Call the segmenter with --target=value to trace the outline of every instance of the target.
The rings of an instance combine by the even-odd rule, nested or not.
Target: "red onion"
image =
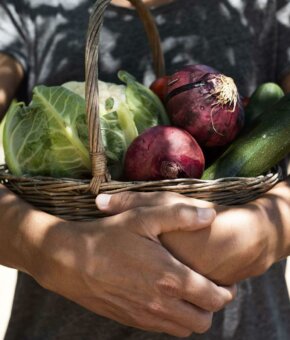
[[[166,108],[173,125],[181,127],[189,132],[197,141],[203,147],[209,147],[226,145],[234,139],[243,126],[244,120],[244,113],[243,108],[240,102],[238,91],[233,79],[206,65],[192,65],[186,67],[170,76],[168,79],[166,101]]]
[[[193,137],[187,132],[179,128],[168,126],[156,126],[146,130],[133,141],[126,152],[124,167],[125,171],[125,177],[130,180],[153,180],[183,178],[200,178],[203,172],[205,162],[203,153],[200,147]]]

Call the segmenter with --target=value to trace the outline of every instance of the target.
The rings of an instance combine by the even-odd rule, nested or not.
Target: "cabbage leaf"
[[[34,87],[32,100],[27,107],[23,102],[11,107],[7,114],[4,128],[3,143],[6,163],[11,172],[16,175],[42,175],[46,176],[79,178],[90,177],[91,166],[89,154],[88,139],[88,132],[85,99],[85,82],[69,82],[59,86],[46,87],[42,85]],[[120,178],[122,174],[124,156],[128,147],[135,138],[147,128],[160,124],[169,124],[164,108],[159,99],[152,91],[136,81],[134,77],[124,71],[119,71],[118,76],[125,84],[115,84],[99,81],[99,109],[102,139],[108,162],[109,171],[114,179]]]
[[[127,85],[125,89],[126,95],[126,100],[130,110],[134,116],[134,120],[139,134],[149,127],[152,127],[156,125],[169,125],[170,123],[168,117],[166,113],[163,105],[158,97],[147,87],[136,81],[136,80],[132,75],[125,71],[122,70],[117,73],[119,78]]]
[[[67,89],[60,87],[56,87],[36,86],[34,90],[32,102],[27,106],[22,103],[16,104],[8,111],[4,128],[3,143],[6,163],[11,172],[16,175],[28,174],[33,175],[43,175],[57,177],[70,177],[81,178],[87,176],[90,172],[91,167],[87,142],[88,138],[85,110],[85,104],[84,100]]]

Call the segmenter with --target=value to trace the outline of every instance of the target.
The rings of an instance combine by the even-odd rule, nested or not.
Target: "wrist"
[[[47,254],[49,249],[53,250],[53,243],[56,235],[61,228],[66,222],[64,220],[48,214],[42,211],[34,210],[22,220],[20,225],[21,235],[21,240],[19,247],[23,260],[22,268],[19,269],[24,271],[36,279],[43,270],[48,270],[47,259],[48,258]]]
[[[2,185],[0,183],[0,214],[1,218],[0,229],[0,264],[25,272],[33,276],[35,269],[35,265],[38,261],[41,248],[52,227],[62,220],[36,209],[15,195]]]
[[[74,237],[74,222],[66,221],[51,215],[41,212],[33,217],[34,221],[31,228],[36,228],[30,232],[29,232],[24,243],[29,245],[27,257],[26,270],[28,267],[28,273],[43,287],[55,292],[60,293],[57,285],[61,277],[65,276],[65,272],[68,268],[72,268],[76,264],[75,253],[77,242],[76,237]]]

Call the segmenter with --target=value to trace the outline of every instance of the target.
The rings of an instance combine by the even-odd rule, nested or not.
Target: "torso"
[[[244,95],[248,94],[261,82],[277,80],[277,75],[285,68],[290,66],[287,48],[289,49],[289,1],[258,0],[225,1],[209,0],[177,0],[152,9],[161,36],[167,71],[170,73],[186,64],[193,63],[203,63],[212,66],[233,77]],[[11,42],[11,53],[19,48],[19,55],[27,56],[28,74],[30,89],[36,84],[56,85],[70,80],[84,80],[84,59],[85,41],[89,12],[96,0],[21,0],[8,0],[0,3],[0,10],[6,3],[29,45],[22,48],[22,40]],[[76,339],[97,340],[127,339],[132,340],[167,340],[171,338],[163,334],[154,334],[126,327],[107,319],[98,316],[57,295],[44,290],[32,279],[24,274],[20,274],[16,292],[14,308],[6,340],[28,339],[33,340],[72,340]],[[289,300],[284,277],[284,266],[281,261],[263,276],[241,282],[237,299],[224,310],[216,314],[212,330],[203,336],[193,336],[189,339],[223,339],[232,340],[289,339],[290,329],[290,313]],[[110,5],[105,13],[104,25],[101,33],[100,60],[100,72],[103,80],[117,81],[116,72],[121,68],[128,70],[142,82],[150,82],[154,76],[151,65],[151,57],[141,23],[135,11]],[[15,6],[24,14],[21,18],[15,16]],[[0,47],[6,36],[5,30],[0,38]],[[282,18],[275,14],[280,7]],[[73,17],[72,23],[68,23],[68,15]],[[1,16],[0,27],[4,20]]]

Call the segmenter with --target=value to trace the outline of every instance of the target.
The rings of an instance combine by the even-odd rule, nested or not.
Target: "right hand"
[[[191,231],[207,227],[214,220],[215,214],[212,209],[207,217],[202,218],[200,213],[207,210],[183,204],[169,205],[137,208],[92,222],[62,222],[48,231],[41,246],[41,255],[35,256],[33,276],[42,286],[71,300],[98,314],[133,327],[156,332],[164,332],[178,337],[188,336],[193,332],[202,333],[208,330],[211,325],[213,312],[218,311],[233,299],[236,293],[236,287],[220,287],[176,260],[160,243],[158,239],[159,234],[177,230],[186,230]]]

